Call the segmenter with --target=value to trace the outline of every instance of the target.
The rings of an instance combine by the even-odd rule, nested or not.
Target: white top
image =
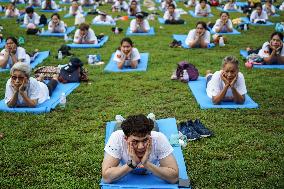
[[[92,22],[95,24],[97,23],[98,24],[114,24],[115,22],[113,18],[109,15],[107,15],[105,21],[102,20],[101,15],[99,15],[95,17]]]
[[[53,9],[54,10],[59,8],[55,2],[55,1],[52,0],[51,3],[51,9]],[[45,9],[46,7],[46,1],[43,1],[42,4],[42,9]]]
[[[227,22],[223,27],[222,27],[219,33],[225,32],[224,33],[228,32],[229,27],[231,29],[233,29],[233,25],[231,20],[229,18]],[[223,26],[221,19],[218,19],[212,29],[215,33],[216,32],[216,28],[220,28],[221,26],[222,24]]]
[[[132,19],[134,20],[131,20],[130,25],[130,31],[132,32],[137,29],[139,30],[136,32],[143,32],[141,28],[142,28],[142,27],[148,31],[150,30],[150,26],[148,20],[146,19],[143,20],[141,24],[142,25],[138,25],[136,19]]]
[[[80,2],[82,5],[89,4],[94,4],[94,0],[80,0]]]
[[[5,17],[10,17],[11,13],[13,13],[13,11],[9,10],[11,9],[6,9],[5,13]],[[14,11],[15,16],[19,16],[20,14],[18,9],[16,8],[15,7]]]
[[[124,1],[122,1],[121,5],[119,1],[116,1],[112,7],[117,9],[121,9],[126,10],[128,9],[128,4]]]
[[[189,45],[189,43],[193,41],[197,38],[196,33],[196,29],[191,29],[193,30],[190,30],[187,37],[185,41],[186,44]],[[210,41],[210,33],[207,29],[202,37],[204,39],[205,43],[208,43],[209,45]]]
[[[84,12],[82,8],[82,6],[78,6],[78,8],[75,12],[72,7],[71,5],[69,8],[69,14],[71,15],[75,14],[82,13]]]
[[[25,2],[24,0],[17,0],[17,2],[17,3],[22,4],[26,3]],[[15,2],[16,0],[10,0],[11,3]]]
[[[131,159],[127,152],[127,142],[124,137],[126,137],[125,136],[122,130],[119,130],[112,133],[104,149],[105,152],[109,155],[117,159],[119,159],[124,165],[128,160],[132,160]],[[165,135],[161,132],[151,131],[152,145],[152,149],[149,157],[149,161],[154,164],[158,166],[160,165],[159,161],[164,158],[168,157],[173,151],[173,149]]]
[[[269,42],[265,42],[262,47],[260,51],[258,53],[259,56],[263,58],[269,57],[270,56],[269,49]],[[280,56],[284,56],[284,47],[282,47],[282,49],[280,53]]]
[[[190,6],[197,6],[195,5],[199,4],[199,0],[195,0],[195,2],[191,1],[193,0],[188,0],[188,1],[187,5]]]
[[[268,17],[266,12],[262,10],[261,15],[259,16],[256,10],[254,10],[251,15],[250,18],[250,22],[256,23],[257,21],[261,20],[265,21],[268,20]]]
[[[49,99],[49,91],[47,85],[42,82],[36,80],[35,78],[31,77],[30,76],[27,86],[26,90],[27,94],[28,97],[33,100],[37,99],[38,100],[38,104],[40,104]],[[5,103],[7,104],[12,98],[15,92],[12,86],[11,82],[11,78],[7,81],[6,85],[5,96]],[[24,105],[24,101],[21,95],[19,94],[18,93],[18,98],[17,105]]]
[[[137,12],[141,12],[141,8],[140,5],[137,5],[136,12],[137,14]],[[128,15],[130,15],[131,17],[130,7],[129,5],[128,9],[127,13],[128,11]],[[132,16],[136,16],[134,15],[133,15]]]
[[[131,62],[131,61],[135,61],[140,59],[140,54],[137,48],[132,48],[131,57],[129,60],[125,60],[124,65],[125,66],[130,66]],[[121,61],[125,56],[125,55],[122,51],[118,50],[115,53],[113,60],[118,63],[119,62],[123,62]]]
[[[271,12],[271,13],[275,14],[276,10],[275,11],[275,6],[273,5],[272,4],[269,11],[265,4],[263,4],[262,9],[263,7],[263,11],[265,11],[267,13]]]
[[[203,9],[202,9],[200,4],[197,4],[195,8],[195,15],[206,13],[209,13],[207,14],[211,13],[211,10],[210,5],[206,4],[205,8]]]
[[[20,61],[27,64],[30,64],[30,56],[28,55],[23,47],[17,47],[16,53],[15,55],[18,61]],[[6,68],[11,68],[13,63],[11,56],[9,56]],[[3,49],[0,54],[0,56],[2,56],[7,53],[5,49]]]
[[[98,42],[97,38],[94,31],[93,31],[90,27],[86,36],[82,38],[83,37],[80,34],[80,29],[77,29],[75,33],[73,42],[76,43],[80,43],[78,42],[82,39],[82,44],[83,44],[90,41],[94,41],[94,44],[97,44]]]
[[[164,1],[161,3],[161,7],[163,11],[166,11],[168,7],[167,8],[167,3],[168,2]],[[171,4],[172,4],[176,7],[174,8],[177,8],[177,5],[175,1],[173,0]]]
[[[28,25],[30,23],[34,23],[32,24],[38,25],[39,23],[40,17],[35,11],[32,16],[32,18],[30,18],[28,14],[25,14],[24,19],[23,25],[24,23],[24,25]]]
[[[206,90],[208,97],[211,98],[214,96],[217,96],[222,91],[225,86],[225,84],[221,78],[221,75],[222,71],[216,71],[213,75],[211,80],[208,82]],[[234,87],[235,87],[239,94],[242,95],[246,94],[247,92],[245,81],[243,74],[240,72],[238,72],[238,77]],[[225,96],[226,97],[233,97],[233,94],[231,88],[228,88],[227,92]]]
[[[177,10],[174,10],[174,12],[171,16],[168,10],[164,13],[163,19],[164,17],[164,20],[179,20],[180,19],[180,15]]]
[[[29,5],[35,4],[37,4],[41,5],[41,0],[29,0],[28,4],[29,2]]]
[[[284,10],[284,2],[280,5],[279,9],[282,11]]]
[[[226,3],[224,7],[224,10],[237,10],[237,5],[234,3]]]
[[[51,20],[48,25],[48,30],[53,33],[62,33],[66,32],[65,23],[61,20],[60,20],[58,25],[53,29],[52,24],[52,20]]]

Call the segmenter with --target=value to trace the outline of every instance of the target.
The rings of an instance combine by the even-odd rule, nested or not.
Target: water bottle
[[[189,81],[189,76],[187,70],[183,70],[183,80],[185,81]]]
[[[61,60],[63,59],[62,51],[58,51],[58,59]]]
[[[42,28],[41,33],[44,33],[45,32],[44,28]]]
[[[244,24],[244,31],[247,31],[247,24]]]
[[[221,47],[225,46],[224,39],[223,37],[220,37],[219,42],[219,46]]]
[[[94,62],[93,57],[94,56],[90,55],[88,57],[88,64],[93,64]]]
[[[64,41],[67,42],[68,42],[68,35],[66,33],[64,36]]]
[[[115,33],[114,31],[115,34],[119,34],[119,31],[117,26],[115,29]]]
[[[64,92],[61,94],[60,101],[60,108],[65,108],[66,106],[66,94]]]

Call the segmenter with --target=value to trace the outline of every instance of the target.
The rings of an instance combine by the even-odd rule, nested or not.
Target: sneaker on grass
[[[181,122],[179,125],[179,130],[182,134],[186,136],[188,141],[193,141],[198,139],[202,137],[196,132],[192,126],[187,126],[189,125],[185,122]]]
[[[199,133],[201,137],[209,137],[213,135],[212,131],[211,131],[203,125],[199,119],[196,119],[192,125],[193,125],[194,130],[195,130]]]

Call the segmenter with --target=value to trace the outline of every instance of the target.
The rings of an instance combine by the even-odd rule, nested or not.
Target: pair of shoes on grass
[[[181,47],[182,43],[181,41],[178,41],[174,39],[169,45],[169,47],[173,48],[176,47]]]
[[[197,119],[193,122],[192,120],[188,120],[187,122],[181,122],[178,127],[179,131],[186,136],[188,141],[193,141],[202,138],[209,137],[213,135],[212,131],[211,131],[203,125],[199,119]]]

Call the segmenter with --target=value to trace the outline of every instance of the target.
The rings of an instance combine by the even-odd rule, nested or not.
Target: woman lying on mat
[[[232,11],[237,10],[237,6],[236,5],[235,0],[230,0],[225,4],[224,9],[226,11]]]
[[[275,7],[276,6],[272,5],[272,0],[266,0],[266,1],[265,5],[264,3],[262,7],[263,9],[268,15],[269,16],[275,15],[276,12]]]
[[[129,116],[121,125],[122,130],[117,130],[112,133],[104,149],[105,153],[104,159],[102,165],[102,175],[104,183],[111,183],[125,176],[130,172],[136,173],[140,172],[145,174],[149,171],[158,177],[170,183],[177,183],[179,174],[177,163],[173,153],[173,148],[164,134],[159,132],[153,131],[154,125],[153,121],[145,116],[146,115],[138,115]],[[119,162],[123,162],[121,166]]]
[[[264,63],[269,64],[284,64],[284,57],[283,38],[283,34],[279,32],[273,32],[271,36],[269,42],[265,42],[262,47],[258,53],[259,56],[263,58]]]
[[[94,31],[93,31],[87,23],[83,23],[79,25],[79,29],[77,29],[75,33],[73,42],[79,44],[97,44],[98,42],[97,38]]]
[[[185,2],[185,6],[188,7],[195,7],[198,3],[199,5],[199,1],[197,0],[188,0],[188,2]]]
[[[262,5],[260,3],[256,5],[256,10],[253,11],[250,17],[250,22],[254,23],[265,24],[268,19],[267,13],[262,9]]]
[[[115,22],[113,18],[109,15],[107,15],[107,13],[101,11],[97,14],[100,14],[94,18],[92,22],[94,24],[115,24]]]
[[[77,1],[73,1],[69,9],[69,13],[70,15],[75,16],[79,13],[83,13],[84,12],[82,8],[83,7],[79,5]]]
[[[41,5],[41,0],[29,0],[28,2],[29,6],[40,7]]]
[[[42,2],[42,9],[45,10],[54,10],[58,9],[58,7],[56,3],[54,2],[56,1],[50,0],[46,0]]]
[[[136,19],[133,19],[130,23],[130,29],[132,33],[145,33],[149,32],[150,28],[150,26],[148,20],[144,18],[144,14],[140,12],[136,14]]]
[[[92,0],[80,0],[81,5],[84,6],[90,6],[94,5],[94,1]]]
[[[233,32],[233,26],[232,21],[228,18],[230,17],[228,12],[221,12],[220,15],[220,19],[218,19],[212,29],[214,32],[219,33],[226,33]]]
[[[175,10],[175,5],[171,4],[168,7],[167,11],[165,12],[163,17],[165,21],[165,24],[184,24],[184,20],[180,19],[180,15],[176,9]]]
[[[206,74],[206,89],[207,95],[211,98],[213,103],[215,104],[219,104],[223,101],[232,101],[238,104],[243,104],[245,100],[245,95],[247,91],[243,74],[239,71],[239,63],[237,59],[232,56],[228,56],[223,59],[222,69],[219,71],[217,71],[213,74],[208,70]]]
[[[206,17],[211,13],[211,9],[209,4],[207,4],[207,0],[200,0],[200,3],[196,5],[195,10],[195,15],[198,16]]]
[[[122,0],[119,0],[115,1],[115,2],[112,7],[112,11],[115,12],[127,11],[128,9],[128,3],[127,5],[126,1]]]
[[[130,3],[128,10],[128,15],[131,16],[135,16],[138,12],[142,12],[141,11],[140,5],[138,5],[138,2],[134,0],[132,0]]]
[[[3,68],[10,68],[17,62],[22,62],[28,65],[30,64],[30,57],[26,52],[24,48],[20,47],[16,38],[12,37],[8,37],[6,40],[6,42],[5,49],[2,50],[0,54],[0,67]]]
[[[48,25],[48,31],[50,31],[52,33],[62,33],[66,32],[66,30],[65,23],[61,20],[60,19],[60,15],[57,13],[53,13],[51,16],[51,20]]]
[[[210,33],[207,29],[207,26],[205,22],[199,21],[196,25],[196,29],[190,30],[186,39],[185,42],[190,48],[208,48],[208,46],[210,43]]]
[[[176,7],[177,7],[177,5],[175,1],[173,0],[166,0],[161,3],[161,7],[162,11],[167,11],[169,5],[172,4]]]
[[[39,25],[40,17],[35,11],[34,13],[34,8],[32,7],[27,7],[26,9],[26,13],[24,17],[24,22],[22,23],[26,26],[30,25],[28,24],[35,26]]]
[[[14,64],[10,71],[11,76],[10,77],[6,84],[5,97],[5,102],[8,107],[34,107],[38,104],[41,104],[49,98],[56,87],[58,83],[58,75],[54,75],[53,79],[50,80],[48,84],[42,83],[44,82],[39,81],[32,77],[30,77],[30,72],[31,70],[29,65],[25,64],[19,62],[19,63]],[[39,78],[42,79],[44,78]]]
[[[19,11],[15,6],[15,5],[11,3],[12,4],[8,4],[6,8],[5,15],[5,17],[11,17],[9,18],[16,17],[20,16],[20,12]]]
[[[131,39],[129,38],[123,38],[121,41],[120,46],[117,51],[116,51],[113,59],[117,64],[118,68],[121,69],[124,67],[130,67],[134,69],[137,68],[138,62],[139,64],[140,56],[139,52],[136,47],[135,49],[133,46],[133,43]]]

